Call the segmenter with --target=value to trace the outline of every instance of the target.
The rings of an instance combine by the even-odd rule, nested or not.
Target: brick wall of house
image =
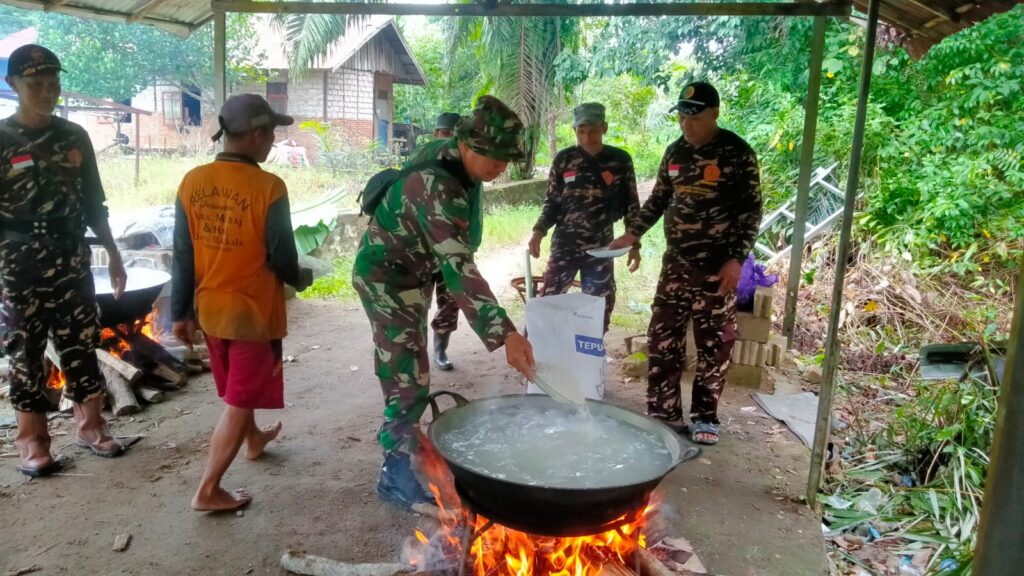
[[[328,109],[328,119],[333,120],[337,119],[366,121],[373,122],[373,100],[374,76],[372,72],[342,68],[337,71],[328,73],[327,99]]]

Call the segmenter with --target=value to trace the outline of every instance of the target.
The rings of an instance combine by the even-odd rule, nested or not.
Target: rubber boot
[[[23,474],[32,477],[41,477],[46,476],[58,470],[59,466],[50,453],[51,439],[48,430],[48,421],[45,413],[37,413],[16,411],[16,416],[18,428],[15,443],[19,451],[20,464],[19,469]]]
[[[73,410],[78,432],[77,433],[76,445],[88,449],[95,454],[104,457],[116,457],[122,455],[125,451],[124,446],[108,432],[105,420],[102,415],[103,396],[96,396],[83,403],[74,403]]]
[[[451,371],[454,367],[447,355],[447,350],[450,340],[451,333],[441,334],[434,332],[434,363],[437,368],[443,371]]]
[[[411,458],[409,454],[395,451],[385,454],[385,459],[381,469],[381,474],[377,489],[380,498],[404,509],[410,509],[414,503],[434,503],[436,499],[419,482],[411,468]]]

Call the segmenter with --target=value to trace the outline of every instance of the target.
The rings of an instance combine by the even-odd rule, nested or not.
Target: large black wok
[[[657,420],[608,403],[588,400],[588,407],[592,414],[607,416],[640,428],[660,438],[672,456],[672,462],[656,476],[638,477],[630,484],[598,488],[569,488],[522,484],[501,479],[470,469],[453,459],[444,439],[445,433],[456,429],[476,412],[513,404],[529,409],[532,405],[540,409],[557,403],[546,395],[511,395],[470,402],[457,394],[443,391],[432,394],[429,400],[435,417],[429,427],[429,438],[446,462],[454,477],[456,488],[465,505],[478,514],[503,525],[533,534],[549,536],[580,536],[602,533],[618,526],[624,516],[637,512],[645,507],[652,491],[668,473],[681,463],[697,456],[700,451],[697,447],[683,448],[677,433]],[[439,413],[435,397],[442,395],[452,396],[458,407]]]
[[[119,299],[114,299],[107,267],[105,267],[93,266],[92,271],[95,287],[97,303],[100,311],[100,321],[103,326],[113,326],[133,323],[149,314],[155,301],[171,278],[166,272],[144,268],[126,268],[127,282],[125,290]]]

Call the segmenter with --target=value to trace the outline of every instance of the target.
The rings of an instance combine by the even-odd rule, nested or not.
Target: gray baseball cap
[[[241,134],[259,128],[265,127],[288,126],[294,124],[294,118],[290,116],[276,113],[262,96],[255,94],[240,94],[229,97],[224,103],[219,113],[218,120],[220,128],[212,139],[217,142],[224,134]]]
[[[581,125],[595,126],[599,126],[605,123],[605,108],[602,104],[593,102],[584,103],[576,107],[573,111],[574,118],[573,129],[577,128]]]

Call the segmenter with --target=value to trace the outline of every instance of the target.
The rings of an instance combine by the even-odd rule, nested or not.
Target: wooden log
[[[155,375],[166,381],[168,385],[175,389],[179,389],[187,383],[188,377],[187,373],[182,373],[166,365],[159,363],[157,363],[155,367],[150,371]]]
[[[414,570],[405,565],[396,563],[372,564],[348,563],[306,554],[300,551],[286,551],[281,558],[281,566],[288,571],[305,576],[399,576],[412,574]]]
[[[144,385],[136,386],[136,395],[146,402],[151,404],[163,402],[166,398],[164,392],[154,387]]]
[[[128,384],[133,385],[143,376],[143,371],[133,365],[114,355],[104,350],[96,350],[97,358],[101,365],[105,365],[116,372],[121,375]]]
[[[59,370],[63,370],[59,355],[57,353],[54,345],[51,340],[47,340],[46,348],[45,353],[46,358],[50,360],[55,367]]]
[[[618,561],[618,559],[614,559],[601,565],[601,570],[600,572],[601,576],[638,576],[635,571],[625,566]]]
[[[163,346],[142,334],[125,334],[121,333],[122,337],[125,338],[135,354],[143,356],[158,364],[161,364],[176,372],[183,374],[187,374],[187,367],[184,362],[168,352]]]
[[[134,392],[123,376],[106,364],[100,364],[100,369],[106,381],[106,387],[109,398],[111,402],[111,412],[116,416],[125,416],[141,412],[141,407],[136,399]]]
[[[643,548],[639,548],[636,553],[639,555],[641,571],[641,576],[676,576],[676,574],[665,566],[654,554]]]

